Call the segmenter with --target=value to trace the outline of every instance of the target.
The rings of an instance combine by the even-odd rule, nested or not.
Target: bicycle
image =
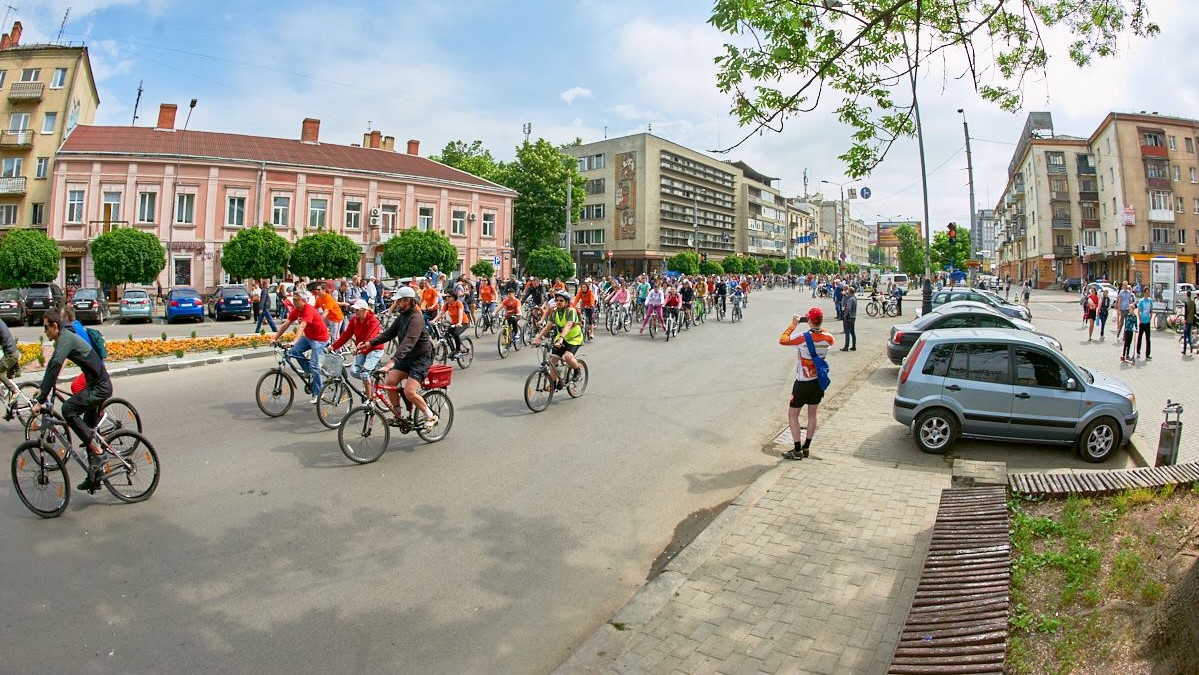
[[[261,411],[269,417],[279,417],[287,413],[293,403],[296,386],[295,379],[285,370],[284,365],[302,382],[305,395],[311,394],[311,376],[289,355],[290,345],[275,344],[276,367],[269,369],[259,380],[256,386],[256,401]]]
[[[627,304],[619,304],[613,303],[608,314],[609,316],[608,329],[613,336],[622,331],[627,333],[630,327],[632,320],[632,314]]]
[[[884,303],[879,301],[879,299],[872,296],[865,306],[865,310],[868,316],[872,317],[876,317],[881,313],[885,311]]]
[[[734,298],[733,307],[731,317],[732,322],[735,323],[739,321],[743,318],[743,308],[744,300],[740,298]]]
[[[88,468],[87,448],[72,448],[69,430],[65,421],[47,408],[37,419],[38,437],[21,443],[14,452],[11,464],[12,481],[23,504],[39,517],[50,518],[60,516],[70,503],[71,483],[65,460],[70,455],[86,472]],[[147,439],[139,433],[128,429],[120,429],[106,436],[95,430],[94,437],[102,452],[102,462],[99,475],[102,483],[111,494],[122,502],[131,503],[143,501],[152,495],[159,483],[160,465],[156,451]]]
[[[0,405],[4,406],[3,420],[10,421],[15,418],[21,427],[26,427],[32,416],[32,407],[34,402],[40,394],[40,387],[33,383],[26,383],[18,386],[17,392],[9,395],[0,395]]]
[[[366,403],[365,390],[356,383],[358,378],[349,377],[347,365],[343,361],[338,364],[337,369],[323,385],[316,407],[318,421],[328,429],[337,429],[348,412],[353,407],[356,397],[360,402]]]
[[[474,332],[476,338],[480,338],[484,332],[497,332],[499,326],[503,319],[499,314],[499,306],[494,310],[489,312],[481,309],[478,320],[474,322]]]
[[[443,365],[433,365],[420,387],[420,393],[438,422],[430,429],[424,428],[425,418],[401,391],[400,396],[405,409],[403,413],[391,404],[386,392],[402,389],[404,381],[395,386],[385,385],[386,370],[374,370],[371,375],[375,390],[369,401],[350,410],[338,427],[338,445],[349,460],[359,464],[366,464],[378,460],[386,451],[390,437],[390,427],[395,426],[403,435],[415,430],[419,438],[429,443],[437,442],[447,436],[454,419],[453,403],[446,390],[450,385],[453,369]]]
[[[720,295],[717,300],[715,310],[718,323],[719,322],[723,322],[727,313],[727,295]]]
[[[106,436],[121,429],[131,429],[141,433],[143,429],[140,414],[131,402],[119,397],[109,397],[98,407],[96,431]],[[49,405],[57,402],[60,407],[73,394],[56,386],[51,391]],[[36,418],[32,414],[24,424],[24,438],[30,441],[39,430]],[[29,392],[27,395],[31,403],[40,395],[40,386],[30,383],[21,385],[22,392]]]
[[[664,320],[664,334],[666,342],[669,342],[672,336],[677,336],[679,329],[679,320],[675,317],[675,312],[664,308],[665,317]]]
[[[525,341],[525,332],[520,326],[521,319],[517,319],[518,327],[514,330],[511,324],[505,319],[499,331],[497,339],[498,352],[501,358],[506,358],[509,353],[513,350],[519,351]]]
[[[536,413],[547,409],[557,388],[564,387],[571,398],[580,398],[586,389],[589,377],[588,367],[585,361],[575,356],[580,368],[574,372],[566,363],[564,358],[551,356],[552,340],[548,339],[541,344],[540,367],[528,376],[524,389],[524,399],[530,410]],[[550,375],[550,368],[554,368],[558,377],[559,386],[555,386]]]
[[[665,326],[664,319],[659,318],[660,314],[657,312],[649,314],[648,329],[651,339],[656,339],[656,327],[660,322],[664,330]]]
[[[448,336],[449,324],[445,322],[429,323],[429,329],[433,337],[434,357],[434,362],[444,365],[451,359],[455,360],[461,369],[467,369],[473,363],[474,353],[473,340],[465,335],[460,335],[461,350],[452,352]]]

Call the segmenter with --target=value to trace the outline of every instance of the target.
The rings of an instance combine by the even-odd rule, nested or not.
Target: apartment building
[[[818,224],[820,209],[819,205],[801,197],[786,199],[788,217],[793,245],[790,257],[803,258],[818,258],[819,237]]]
[[[995,259],[998,240],[997,235],[999,227],[999,222],[994,209],[980,209],[976,212],[973,230],[971,234],[974,245],[974,250],[981,264],[981,270],[985,273],[991,273]]]
[[[737,161],[730,164],[740,170],[741,176],[737,216],[737,223],[745,225],[745,247],[741,252],[757,257],[766,259],[787,257],[789,248],[789,230],[786,201],[779,190],[773,186],[777,179],[758,172],[744,162]]]
[[[15,22],[10,32],[0,36],[0,230],[17,226],[47,229],[55,152],[67,135],[78,125],[92,123],[99,101],[86,47],[54,44],[21,45],[22,23]]]
[[[155,127],[78,126],[58,151],[50,213],[50,236],[58,241],[64,257],[60,280],[67,286],[96,284],[88,244],[111,227],[133,227],[156,234],[167,249],[169,262],[159,280],[164,287],[183,285],[201,287],[229,280],[220,265],[221,246],[244,227],[268,223],[291,242],[314,231],[334,231],[349,237],[362,248],[361,273],[384,276],[381,260],[383,245],[403,229],[437,230],[447,235],[458,250],[460,270],[486,258],[506,275],[511,273],[512,190],[419,156],[419,141],[410,140],[404,153],[394,151],[394,139],[375,131],[365,136],[363,146],[320,142],[320,120],[304,119],[298,140],[175,129],[177,105],[163,104]]]

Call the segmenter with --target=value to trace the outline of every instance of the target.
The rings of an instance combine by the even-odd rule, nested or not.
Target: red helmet
[[[807,316],[809,322],[814,323],[821,323],[823,319],[823,311],[817,307],[813,307],[808,311]]]

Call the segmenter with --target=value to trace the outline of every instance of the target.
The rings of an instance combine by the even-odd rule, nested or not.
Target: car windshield
[[[95,299],[98,293],[96,289],[79,289],[75,294],[75,299]]]
[[[37,295],[39,296],[44,295],[48,296],[52,294],[49,286],[30,286],[27,290],[27,295]]]
[[[230,288],[232,289],[224,289],[221,293],[226,297],[237,297],[246,295],[246,292],[242,289]]]
[[[0,300],[16,300],[20,299],[20,294],[18,290],[13,289],[8,290],[0,291]]]
[[[200,296],[196,291],[190,290],[181,290],[172,292],[172,296],[176,298],[196,298]]]

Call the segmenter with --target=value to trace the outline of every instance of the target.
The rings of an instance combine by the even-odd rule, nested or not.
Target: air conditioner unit
[[[1147,245],[1141,245],[1140,248],[1140,252],[1143,253],[1147,253],[1149,248]]]
[[[477,217],[475,213],[470,213],[468,216],[468,220],[471,221],[475,221]]]
[[[380,216],[380,209],[376,207],[377,208],[372,208],[370,211],[370,215],[372,218],[376,218]]]

